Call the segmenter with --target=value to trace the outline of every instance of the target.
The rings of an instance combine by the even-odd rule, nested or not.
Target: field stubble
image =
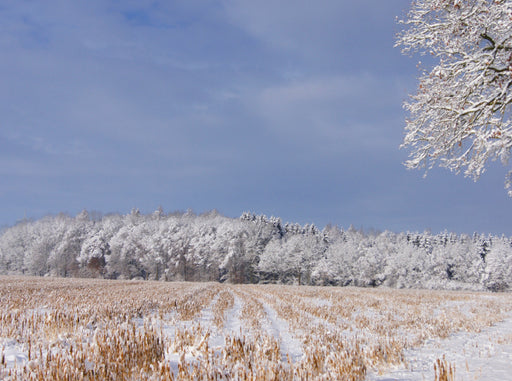
[[[330,380],[364,380],[369,373],[380,373],[396,367],[407,367],[404,351],[419,347],[427,340],[443,338],[458,332],[477,332],[505,318],[512,309],[512,295],[462,292],[282,286],[274,285],[229,285],[213,283],[176,283],[16,277],[0,277],[0,298],[2,305],[0,316],[0,379],[11,380]],[[455,368],[442,356],[433,365],[436,380],[454,380]],[[499,340],[512,341],[509,336]]]

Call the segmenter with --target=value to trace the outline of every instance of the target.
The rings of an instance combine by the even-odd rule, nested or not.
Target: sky
[[[505,169],[496,163],[476,182],[442,169],[431,170],[425,178],[423,170],[407,170],[403,165],[409,152],[399,148],[403,138],[406,114],[401,105],[417,87],[417,58],[402,55],[394,45],[399,19],[404,17],[410,5],[410,0],[322,0],[314,3],[308,0],[170,0],[76,0],[11,0],[0,3],[0,226],[11,226],[19,220],[63,212],[75,215],[84,209],[106,213],[127,213],[134,207],[147,214],[161,206],[167,212],[190,209],[198,213],[215,209],[227,216],[238,217],[245,211],[280,217],[283,221],[382,230],[512,234],[512,202],[504,189]]]

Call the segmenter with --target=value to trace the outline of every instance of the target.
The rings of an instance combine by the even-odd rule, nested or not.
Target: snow
[[[473,380],[502,381],[510,378],[512,374],[512,314],[507,319],[478,333],[469,333],[463,332],[454,334],[446,339],[431,339],[419,348],[405,351],[407,368],[396,369],[384,374],[369,374],[368,381],[410,381],[431,380],[435,377],[433,365],[436,360],[445,356],[448,363],[455,365],[456,380]],[[293,363],[297,361],[303,356],[300,342],[291,334],[287,322],[277,316],[276,312],[267,304],[263,304],[268,319],[261,324],[265,331],[280,339],[283,361],[289,356]],[[22,366],[28,362],[28,354],[23,345],[12,339],[2,338],[0,342],[7,370]],[[223,331],[212,335],[209,340],[211,345],[219,348],[223,343],[225,332],[240,332],[243,326],[239,316],[242,305],[240,298],[236,297],[234,305],[226,314],[226,324]],[[180,360],[180,355],[176,353],[168,353],[166,357],[173,369],[177,371]],[[184,357],[187,362],[199,359],[192,348]],[[206,322],[211,312],[211,305],[202,314],[198,321]],[[165,329],[169,335],[176,327],[167,325]],[[317,303],[323,304],[322,298]]]
[[[414,381],[434,379],[435,375],[433,365],[436,360],[445,356],[448,363],[455,365],[455,374],[456,380],[473,380],[502,381],[512,378],[512,315],[505,320],[478,333],[469,333],[463,332],[454,334],[444,340],[428,340],[422,347],[406,351],[406,361],[409,365],[407,369],[398,369],[382,375],[371,375],[368,380],[377,381]]]
[[[301,359],[303,355],[301,342],[292,335],[289,329],[289,324],[284,320],[279,318],[275,310],[271,308],[268,304],[264,304],[264,309],[268,319],[262,324],[265,331],[271,333],[280,339],[281,349],[282,361],[286,362],[288,357],[290,358],[293,363]]]
[[[242,329],[243,325],[240,319],[240,313],[242,309],[243,302],[238,296],[234,295],[234,304],[231,309],[227,311],[225,319],[225,330],[235,333],[240,332]],[[223,343],[219,344],[220,345]]]
[[[452,289],[505,291],[512,288],[512,256],[511,237],[475,234],[471,236],[446,232],[439,233],[372,233],[330,226],[321,231],[313,226],[282,225],[279,219],[244,215],[241,220],[213,214],[196,216],[174,214],[154,216],[137,213],[124,216],[112,215],[98,221],[62,216],[52,217],[16,225],[0,233],[0,274],[36,275],[179,281],[212,281],[240,283],[251,283],[257,280],[263,284],[270,283],[352,286],[380,286],[402,288]]]
[[[310,369],[312,359],[319,358],[318,368],[323,375],[329,375],[329,359],[337,360],[336,356],[346,343],[348,348],[355,340],[360,343],[361,352],[346,352],[370,354],[366,361],[369,381],[435,380],[434,363],[439,359],[445,359],[446,363],[455,367],[455,380],[505,380],[512,374],[512,299],[509,294],[445,292],[405,291],[375,289],[304,287],[184,283],[180,284],[140,282],[136,289],[128,282],[101,282],[93,287],[112,287],[124,292],[139,292],[144,305],[148,303],[147,297],[155,297],[158,285],[161,295],[174,295],[167,299],[168,306],[163,313],[152,307],[132,316],[129,320],[119,320],[119,327],[129,331],[132,325],[138,330],[153,329],[163,335],[165,344],[162,358],[177,375],[180,367],[207,364],[222,364],[229,339],[241,338],[243,343],[254,343],[250,353],[255,353],[270,342],[276,343],[274,361],[289,369]],[[89,324],[87,319],[94,320],[96,315],[88,313],[73,330],[56,331],[51,337],[40,336],[36,345],[43,344],[41,354],[34,350],[36,338],[27,331],[0,336],[0,355],[3,359],[0,369],[0,379],[7,379],[10,370],[18,372],[25,366],[30,369],[47,350],[65,355],[80,342],[95,345],[96,335],[102,335],[107,328],[101,322]],[[57,316],[55,307],[39,295],[25,311],[30,317],[36,316],[46,323],[52,321],[48,316]],[[397,357],[401,360],[402,348],[405,362],[390,360],[382,363],[372,352],[375,345],[383,345],[384,353],[395,354],[386,344],[392,338],[403,344]],[[182,309],[175,308],[174,298],[194,311],[185,315]],[[71,280],[43,281],[66,283],[65,292],[70,293]],[[9,319],[16,325],[20,320],[9,314]],[[225,366],[243,366],[235,361]],[[78,286],[76,295],[82,295],[83,289]],[[491,326],[489,317],[494,317],[495,324]],[[28,350],[30,343],[32,339],[32,354]]]
[[[406,119],[406,133],[402,147],[411,148],[410,159],[404,163],[409,168],[424,168],[428,171],[436,164],[477,180],[491,162],[499,159],[506,167],[510,152],[510,138],[512,122],[510,115],[510,41],[512,34],[510,26],[511,6],[510,1],[459,1],[443,7],[438,0],[420,0],[415,2],[403,23],[406,27],[398,36],[397,43],[405,54],[414,53],[427,54],[432,57],[430,69],[423,69],[419,79],[418,91],[403,105],[409,114]],[[489,268],[503,271],[510,280],[512,256],[508,255],[493,264],[489,262]],[[506,187],[511,196],[512,172],[506,175]]]
[[[3,352],[4,360],[6,364],[8,369],[11,369],[17,366],[25,364],[28,360],[28,354],[23,350],[23,346],[16,341],[11,339],[0,339],[0,347],[5,349],[1,352]]]

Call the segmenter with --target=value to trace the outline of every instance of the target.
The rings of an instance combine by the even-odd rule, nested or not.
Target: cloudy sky
[[[167,211],[191,209],[198,212],[214,209],[234,218],[247,211],[281,217],[285,221],[360,227],[394,231],[417,230],[498,233],[512,234],[512,203],[504,189],[504,169],[495,164],[477,183],[438,168],[423,178],[423,171],[407,171],[402,164],[408,153],[399,149],[403,135],[405,114],[401,104],[416,87],[416,59],[401,55],[393,41],[399,29],[395,17],[402,17],[410,4],[409,0],[323,0],[315,3],[308,0],[180,0],[164,1],[134,0],[32,1],[4,1],[0,6],[0,225],[12,225],[25,216],[35,218],[64,211],[74,215],[82,209],[126,213],[135,207],[150,213],[160,205]]]

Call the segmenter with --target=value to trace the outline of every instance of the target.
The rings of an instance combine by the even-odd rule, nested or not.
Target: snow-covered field
[[[11,380],[69,379],[78,380],[124,379],[129,380],[247,380],[452,380],[512,380],[512,294],[376,289],[263,285],[232,285],[213,283],[177,283],[19,277],[0,277],[0,297],[2,309],[0,315],[0,379]]]

